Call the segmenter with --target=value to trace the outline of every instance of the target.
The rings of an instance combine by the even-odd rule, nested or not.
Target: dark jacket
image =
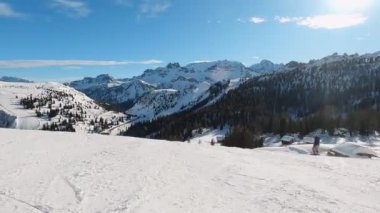
[[[312,145],[316,146],[320,144],[320,137],[316,136],[314,139],[314,144]]]

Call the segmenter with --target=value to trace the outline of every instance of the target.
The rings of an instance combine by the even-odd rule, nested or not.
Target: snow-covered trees
[[[261,147],[263,146],[263,142],[258,135],[254,133],[251,129],[246,127],[237,126],[233,128],[232,132],[228,135],[226,137],[222,142],[222,145],[231,147],[252,148],[256,148]]]
[[[23,107],[25,109],[34,109],[36,116],[44,121],[45,123],[41,128],[42,130],[59,131],[75,131],[74,126],[79,124],[89,129],[93,132],[99,133],[113,126],[119,125],[120,121],[124,123],[125,117],[122,113],[118,114],[116,113],[111,117],[99,117],[101,113],[107,112],[92,101],[93,100],[88,101],[78,100],[73,92],[68,92],[52,89],[47,89],[36,95],[29,95],[26,97],[20,98],[19,102]]]

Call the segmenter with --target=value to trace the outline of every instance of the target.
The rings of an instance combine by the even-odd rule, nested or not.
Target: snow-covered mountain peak
[[[8,76],[2,76],[1,78],[0,76],[0,81],[7,82],[15,82],[30,83],[34,83],[31,81],[20,78]]]
[[[170,63],[165,67],[168,69],[173,69],[180,68],[181,67],[179,63]]]
[[[153,118],[157,115],[165,115],[173,113],[185,108],[195,105],[200,101],[205,99],[211,94],[208,90],[211,86],[221,81],[226,81],[254,76],[257,74],[250,69],[245,67],[242,63],[233,61],[223,60],[211,62],[193,63],[186,66],[182,66],[178,63],[169,63],[168,66],[145,70],[143,74],[129,79],[116,80],[107,75],[102,75],[95,78],[86,78],[80,81],[72,82],[71,86],[85,93],[96,100],[108,103],[122,105],[124,109],[131,110],[127,113],[142,115]]]
[[[357,54],[352,54],[350,55],[346,53],[345,53],[341,55],[337,53],[330,55],[318,60],[311,60],[308,64],[308,65],[313,66],[320,66],[324,64],[334,63],[336,62],[354,60],[359,60],[366,59],[375,61],[376,59],[377,61],[380,56],[380,51],[373,53],[360,55],[356,53]]]
[[[109,75],[107,74],[100,74],[102,75],[98,75],[95,79],[100,82],[109,82],[107,83],[115,81],[115,79]]]
[[[292,70],[296,68],[298,68],[304,65],[304,63],[299,62],[295,61],[291,61],[285,65],[284,68],[287,70]]]
[[[122,84],[123,86],[127,85],[142,86],[154,87],[154,85],[140,79],[134,78],[136,79],[125,80],[127,81]]]
[[[89,77],[85,77],[84,79],[76,81],[71,82],[70,85],[71,86],[77,89],[82,90],[87,89],[93,87],[105,87],[103,86],[110,87],[122,84],[122,82],[115,79],[109,75],[107,74],[102,74],[94,78]]]
[[[186,68],[187,68],[196,72],[200,72],[211,71],[215,70],[217,68],[225,69],[227,71],[240,70],[238,69],[245,68],[245,67],[242,63],[234,61],[224,60],[220,60],[218,61],[206,62],[192,63],[187,65]]]
[[[224,60],[222,61],[217,61],[214,66],[209,67],[206,71],[212,71],[218,69],[223,69],[225,71],[240,71],[246,68],[242,63],[233,61]]]
[[[255,74],[249,69],[245,67],[242,63],[224,60],[223,61],[205,62],[197,63],[193,63],[186,66],[182,67],[177,63],[170,63],[165,67],[161,67],[154,69],[148,69],[140,76],[135,77],[135,79],[140,79],[157,86],[163,88],[167,89],[174,88],[172,89],[188,88],[195,84],[205,81],[211,83],[215,83],[222,80],[226,80],[250,76]]]
[[[138,93],[142,94],[148,91],[150,91],[156,89],[156,86],[154,85],[139,79],[132,79],[118,86],[124,89],[133,89],[138,95]]]
[[[166,66],[147,70],[141,75],[130,79],[116,80],[106,74],[93,79],[89,78],[85,78],[80,85],[85,84],[91,84],[84,87],[77,87],[75,83],[70,85],[84,92],[91,97],[100,101],[113,104],[122,104],[126,110],[130,110],[129,114],[133,114],[151,119],[161,116],[171,114],[196,105],[201,101],[212,101],[221,97],[230,87],[218,89],[219,93],[215,95],[209,89],[218,82],[229,81],[236,78],[238,82],[243,82],[238,79],[244,79],[258,75],[283,71],[284,72],[299,69],[305,69],[306,71],[319,70],[318,67],[332,63],[349,62],[364,64],[371,62],[380,61],[380,53],[376,53],[359,56],[346,54],[340,55],[336,53],[319,60],[314,60],[307,63],[292,61],[286,64],[276,64],[268,60],[263,60],[259,63],[248,68],[239,62],[225,60],[206,62],[192,63],[182,67],[179,63],[170,63]],[[99,84],[94,84],[94,82],[106,82],[107,86],[99,87]],[[110,84],[115,84],[111,87],[110,88]]]
[[[263,74],[276,72],[284,68],[284,65],[282,64],[276,64],[268,60],[265,59],[260,62],[260,63],[252,65],[250,68],[254,71],[260,74]]]
[[[362,57],[369,58],[373,58],[380,57],[380,51],[370,54],[366,54],[362,55]]]
[[[352,55],[348,55],[346,54],[340,55],[337,53],[333,53],[333,54],[322,58],[322,59],[312,61],[313,66],[314,65],[318,65],[324,63],[329,63],[338,61],[346,59],[349,59],[351,57],[357,57],[358,55],[359,54]]]

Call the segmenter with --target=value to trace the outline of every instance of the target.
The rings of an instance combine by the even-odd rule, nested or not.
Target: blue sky
[[[380,51],[380,2],[376,0],[90,0],[0,0],[0,75],[18,76],[34,80],[58,80],[63,81],[76,79],[86,76],[95,76],[102,73],[108,73],[116,77],[130,77],[141,74],[145,69],[164,65],[170,62],[178,62],[184,65],[194,61],[206,61],[226,59],[240,61],[247,65],[257,63],[264,58],[279,63],[285,63],[294,60],[306,62],[310,59],[323,57],[335,53],[364,53]]]

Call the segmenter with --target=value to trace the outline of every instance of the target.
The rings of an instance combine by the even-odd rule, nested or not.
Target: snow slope
[[[201,146],[194,144],[168,142],[124,137],[18,130],[0,129],[0,212],[179,212],[369,212],[380,212],[380,172],[380,160],[341,158],[322,156],[301,155],[290,153],[269,151],[264,149],[248,150],[215,146]]]
[[[89,131],[94,128],[91,124],[91,120],[98,120],[101,118],[109,122],[115,122],[126,116],[124,114],[111,111],[108,111],[97,104],[91,99],[84,94],[70,87],[57,83],[52,82],[42,83],[18,83],[0,82],[0,127],[7,127],[19,129],[30,129],[34,130],[39,129],[46,123],[52,122],[63,119],[70,119],[59,115],[51,119],[51,120],[45,117],[38,118],[36,115],[35,109],[25,109],[20,103],[21,98],[25,98],[31,95],[35,98],[45,98],[53,93],[62,93],[69,96],[53,98],[54,104],[51,104],[53,108],[61,109],[67,106],[76,106],[69,110],[74,115],[81,112],[86,113],[86,118],[74,125],[77,131]],[[39,107],[40,112],[47,112],[48,110],[47,106]],[[110,125],[113,129],[115,125]]]
[[[2,121],[6,115],[14,117],[13,121],[8,125],[3,125],[0,127],[12,127],[20,129],[38,129],[41,125],[42,119],[37,118],[34,110],[26,110],[18,103],[20,102],[19,98],[24,97],[31,95],[35,96],[41,93],[43,84],[25,83],[16,83],[0,82],[0,114],[5,115],[1,117]]]

